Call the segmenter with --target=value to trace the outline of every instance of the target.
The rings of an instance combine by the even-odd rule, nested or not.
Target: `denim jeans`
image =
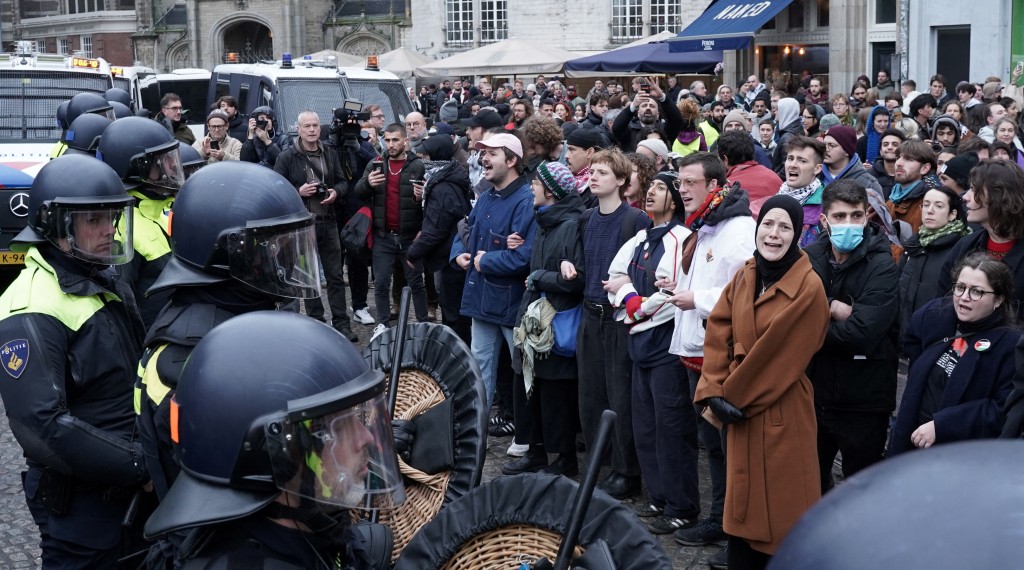
[[[513,327],[507,327],[473,318],[471,331],[472,337],[471,350],[481,370],[487,397],[487,411],[493,405],[496,386],[496,377],[502,339],[511,354],[513,343]]]

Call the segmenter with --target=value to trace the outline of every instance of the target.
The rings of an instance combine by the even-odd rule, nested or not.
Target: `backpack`
[[[340,233],[340,241],[346,252],[351,255],[360,255],[366,251],[372,249],[373,244],[372,227],[372,214],[369,207],[363,206],[349,219],[344,226]]]

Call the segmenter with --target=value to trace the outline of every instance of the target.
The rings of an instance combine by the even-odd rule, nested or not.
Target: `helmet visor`
[[[334,507],[368,509],[372,510],[394,507],[404,502],[405,494],[393,447],[393,439],[385,394],[381,392],[370,399],[343,410],[285,424],[279,434],[268,428],[265,433],[268,440],[275,440],[269,447],[280,449],[284,453],[273,454],[275,484],[283,491]]]
[[[103,265],[120,265],[130,262],[134,254],[132,237],[133,233],[132,203],[130,199],[124,203],[100,204],[71,204],[54,201],[46,205],[41,217],[45,235],[52,244],[68,255],[86,262]]]
[[[317,244],[313,216],[307,212],[296,218],[295,214],[276,220],[264,220],[250,223],[249,227],[233,232],[228,236],[229,268],[233,277],[259,290],[279,297],[317,299],[321,294]]]
[[[155,149],[149,149],[144,153],[133,158],[132,162],[135,166],[134,171],[138,173],[139,180],[145,184],[173,191],[179,190],[184,182],[185,177],[177,141],[172,142]]]

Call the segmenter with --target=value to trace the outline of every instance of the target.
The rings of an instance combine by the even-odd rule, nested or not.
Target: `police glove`
[[[745,413],[725,399],[721,397],[712,397],[707,399],[708,406],[719,420],[724,424],[732,424],[737,423],[745,419]]]
[[[392,425],[394,448],[396,453],[408,464],[410,460],[412,446],[416,436],[417,428],[416,424],[412,420],[396,419],[391,420]]]

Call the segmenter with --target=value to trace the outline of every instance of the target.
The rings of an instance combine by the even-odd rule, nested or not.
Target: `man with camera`
[[[338,155],[344,177],[350,189],[359,180],[367,164],[380,154],[372,143],[371,131],[375,131],[378,123],[383,127],[384,113],[378,105],[370,105],[364,108],[360,102],[353,100],[346,100],[343,107],[335,109],[330,139]],[[369,267],[372,262],[369,250],[364,248],[358,252],[342,249],[343,263],[348,267],[348,281],[351,292],[353,319],[362,325],[372,325],[375,321],[368,311]],[[334,205],[338,215],[339,233],[352,217],[364,205],[354,192],[349,192]]]
[[[291,142],[286,133],[277,134],[275,130],[275,117],[272,110],[268,105],[255,108],[249,119],[247,137],[242,146],[239,160],[257,163],[274,169],[278,157],[283,150],[291,146]]]
[[[333,323],[326,321],[324,308],[320,302],[307,303],[306,312],[308,316],[327,322],[353,342],[358,342],[358,337],[351,329],[347,308],[341,245],[333,205],[335,200],[346,195],[348,186],[337,154],[320,141],[320,119],[316,112],[307,110],[298,115],[298,136],[294,145],[280,153],[274,167],[275,171],[287,178],[297,189],[308,210],[316,216],[316,230],[317,248],[327,282],[327,302],[331,310]]]
[[[225,160],[239,160],[242,143],[228,134],[230,123],[230,118],[227,113],[218,109],[211,111],[207,118],[208,135],[202,139],[195,142],[192,146],[209,164]]]

